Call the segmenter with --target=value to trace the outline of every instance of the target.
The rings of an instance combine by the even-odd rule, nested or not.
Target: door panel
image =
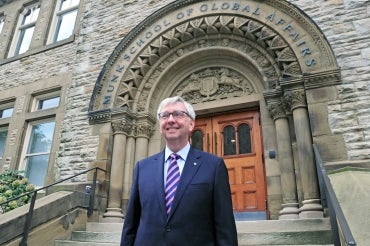
[[[258,111],[246,112],[227,114],[197,119],[193,135],[191,141],[193,146],[200,149],[220,156],[224,159],[228,169],[232,198],[234,212],[266,211],[266,195],[265,176],[262,158],[262,149],[261,134]]]

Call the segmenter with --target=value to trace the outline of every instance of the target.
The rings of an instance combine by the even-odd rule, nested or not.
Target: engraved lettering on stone
[[[117,65],[113,60],[111,63],[114,67],[110,69],[122,73],[118,76],[122,77],[121,83],[130,81],[127,76],[133,76],[126,72],[131,70],[137,77],[132,79],[133,83],[137,91],[146,74],[152,69],[159,70],[158,63],[160,61],[162,65],[162,72],[170,63],[191,50],[198,48],[191,43],[194,39],[198,38],[198,47],[210,47],[219,44],[217,40],[210,38],[213,35],[232,34],[229,38],[231,43],[226,46],[236,48],[239,42],[235,42],[238,37],[242,37],[248,40],[255,42],[258,40],[260,46],[252,47],[259,50],[254,57],[256,59],[267,56],[264,53],[261,57],[262,50],[272,56],[278,62],[274,65],[274,69],[264,69],[265,75],[268,83],[265,88],[273,89],[277,86],[278,80],[272,78],[282,75],[285,77],[296,77],[301,76],[301,69],[296,56],[287,43],[281,36],[266,24],[252,19],[248,16],[233,16],[217,13],[211,14],[215,7],[219,11],[223,9],[233,9],[244,14],[255,15],[262,13],[263,9],[253,6],[239,6],[228,3],[227,4],[219,3],[213,5],[203,4],[197,7],[202,12],[210,12],[209,15],[189,20],[185,20],[180,24],[173,25],[169,30],[165,30],[171,23],[165,21],[154,26],[148,30],[139,38],[125,47],[121,47],[126,53],[120,55],[125,64],[119,66],[125,69],[116,69]],[[315,58],[310,57],[315,51],[305,43],[298,41],[303,35],[297,31],[293,23],[288,25],[283,17],[276,14],[270,17],[269,21],[283,32],[287,32],[290,36],[292,41],[297,42],[301,49],[301,56],[306,58],[305,66],[312,66],[316,64]],[[108,105],[114,100],[114,105],[119,105],[122,103],[132,102],[134,100],[129,93],[126,101],[122,101],[121,95],[109,95],[106,89],[102,91],[98,88],[95,92],[96,101],[100,100],[99,103],[94,102],[93,106],[98,107],[99,104]],[[193,14],[193,10],[182,11],[180,18],[184,18]],[[287,11],[291,9],[283,4],[274,4]],[[272,63],[259,60],[258,64],[263,65]],[[212,85],[212,80],[208,79],[207,86]],[[167,61],[163,60],[165,54],[167,59],[173,59]],[[138,105],[138,108],[145,108],[145,105]],[[101,77],[106,80],[111,75]],[[139,104],[142,103],[142,94],[139,100]],[[260,16],[267,16],[271,13],[266,13]],[[175,53],[176,57],[171,54],[167,56],[170,52]],[[143,91],[143,95],[148,95],[149,93]],[[318,46],[323,47],[323,44],[317,43]],[[97,96],[102,93],[106,93],[106,95]],[[201,41],[199,37],[206,37]],[[176,48],[181,45],[181,50]],[[206,92],[210,95],[212,91]],[[189,40],[189,44],[185,43]],[[109,88],[107,84],[105,88]],[[225,92],[224,95],[229,94]]]

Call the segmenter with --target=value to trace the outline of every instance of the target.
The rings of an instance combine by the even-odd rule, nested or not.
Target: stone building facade
[[[315,143],[327,168],[336,169],[346,165],[369,168],[370,109],[370,35],[370,9],[367,1],[334,0],[290,1],[280,0],[206,1],[194,0],[180,1],[58,0],[50,1],[0,0],[0,151],[0,170],[13,169],[26,169],[31,178],[41,186],[71,176],[96,165],[109,171],[99,179],[109,181],[109,198],[104,218],[122,219],[130,187],[132,170],[136,161],[159,151],[164,147],[156,121],[156,107],[163,98],[174,95],[181,95],[193,104],[200,119],[219,119],[233,113],[240,113],[236,122],[243,122],[256,131],[251,131],[252,150],[245,155],[239,154],[247,162],[258,163],[259,174],[245,166],[235,173],[250,178],[246,183],[255,181],[256,176],[261,175],[259,195],[243,195],[234,199],[248,200],[243,206],[251,208],[250,212],[263,212],[264,218],[274,219],[323,217],[323,210],[321,205],[312,144]],[[218,150],[213,144],[209,143],[216,153],[230,160],[236,156],[226,156],[222,147]],[[223,130],[216,130],[216,140],[224,141]],[[244,115],[255,115],[250,126]],[[84,176],[73,181],[84,182],[89,178]],[[260,208],[249,200],[263,202]]]

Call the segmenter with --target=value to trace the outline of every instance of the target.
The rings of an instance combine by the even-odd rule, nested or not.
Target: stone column
[[[297,189],[296,180],[294,167],[294,163],[291,139],[289,128],[289,122],[287,118],[284,102],[280,101],[268,105],[268,108],[273,119],[275,124],[277,139],[278,154],[279,158],[281,182],[283,196],[283,200],[282,209],[279,213],[280,214],[279,218],[280,220],[287,219],[299,219],[299,206],[297,196]]]
[[[109,193],[107,210],[102,217],[105,222],[123,222],[123,214],[121,206],[121,199],[122,195],[124,170],[125,156],[126,145],[128,125],[124,121],[120,120],[112,121],[113,135],[113,148],[112,161],[110,173]]]
[[[290,105],[291,112],[292,111],[298,151],[298,156],[303,193],[303,199],[302,206],[300,209],[300,218],[323,218],[323,209],[320,200],[317,176],[315,161],[313,151],[311,133],[307,108],[305,94],[304,90],[296,90],[285,93],[286,102]]]
[[[136,129],[136,145],[135,162],[136,162],[148,156],[148,149],[149,139],[152,135],[154,131],[153,126],[149,124],[140,124]]]
[[[128,201],[131,187],[133,172],[133,166],[135,155],[135,148],[136,150],[134,133],[137,126],[131,125],[130,135],[127,136],[127,142],[125,151],[125,157],[123,175],[123,187],[122,196],[123,204],[122,208],[126,211]]]

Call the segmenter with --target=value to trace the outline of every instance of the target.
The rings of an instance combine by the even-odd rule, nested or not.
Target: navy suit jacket
[[[191,147],[187,158],[175,196],[170,214],[167,216],[165,207],[164,184],[164,151],[140,161],[135,165],[133,181],[122,233],[121,246],[193,246],[211,246],[216,245],[237,246],[237,233],[232,208],[231,195],[227,170],[226,166],[222,158],[198,150]]]

